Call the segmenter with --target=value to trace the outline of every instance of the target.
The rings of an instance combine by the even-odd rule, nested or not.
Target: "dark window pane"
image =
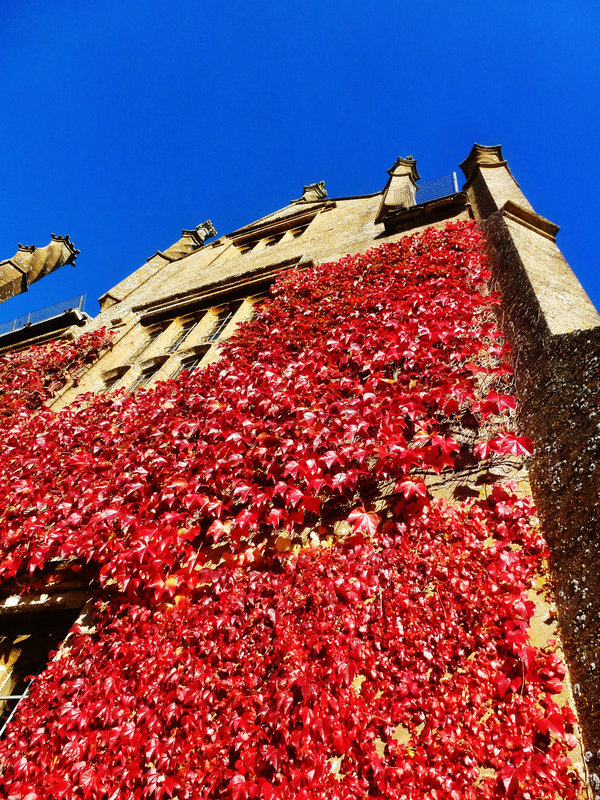
[[[0,736],[2,735],[18,704],[27,694],[35,676],[44,669],[48,661],[49,654],[57,649],[80,613],[80,609],[56,610],[5,614],[0,616]]]
[[[185,321],[175,340],[168,349],[168,352],[174,352],[178,349],[181,344],[187,337],[199,322],[199,319],[192,318]]]

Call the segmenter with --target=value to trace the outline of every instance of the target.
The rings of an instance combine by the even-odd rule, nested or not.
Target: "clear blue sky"
[[[324,179],[331,197],[381,190],[395,157],[413,154],[424,179],[454,171],[475,142],[501,145],[513,172],[536,210],[561,226],[558,243],[596,305],[600,305],[600,283],[597,266],[600,167],[596,143],[600,126],[599,57],[600,4],[595,0],[477,2],[432,0],[370,2],[198,2],[164,1],[5,0],[2,4],[0,95],[3,122],[0,131],[0,259],[13,256],[18,242],[43,246],[52,232],[69,233],[81,252],[75,268],[66,267],[0,307],[0,321],[83,291],[88,293],[88,312],[97,314],[96,298],[153,254],[178,239],[181,231],[210,217],[221,235],[282,206],[301,193],[303,184]]]

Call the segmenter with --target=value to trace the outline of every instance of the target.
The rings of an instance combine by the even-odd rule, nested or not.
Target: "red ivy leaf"
[[[367,512],[363,507],[359,507],[352,511],[348,517],[348,522],[354,523],[354,533],[366,533],[373,536],[376,532],[380,523],[380,517],[373,512]]]

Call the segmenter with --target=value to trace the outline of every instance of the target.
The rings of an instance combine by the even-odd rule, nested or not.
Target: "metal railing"
[[[459,191],[456,173],[452,173],[435,178],[426,180],[421,180],[417,182],[417,189],[415,197],[415,204],[419,204],[433,200],[442,198],[456,193]]]
[[[15,331],[35,323],[47,320],[60,315],[68,311],[84,311],[86,294],[81,294],[28,313],[6,322],[0,323],[0,335]]]

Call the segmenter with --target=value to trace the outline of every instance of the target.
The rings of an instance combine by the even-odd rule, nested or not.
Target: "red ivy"
[[[26,422],[32,412],[42,408],[43,404],[54,396],[70,380],[74,379],[88,366],[96,360],[109,341],[109,336],[103,328],[80,336],[75,342],[53,341],[40,346],[34,346],[0,356],[0,431],[20,421]]]
[[[0,481],[0,577],[37,580],[55,563],[90,564],[104,590],[93,633],[79,633],[39,679],[14,719],[0,754],[1,778],[11,800],[45,798],[359,798],[576,798],[579,787],[566,753],[574,745],[572,713],[554,702],[565,668],[553,652],[532,647],[527,634],[533,605],[526,597],[542,555],[542,542],[531,527],[531,505],[498,486],[486,501],[449,504],[430,502],[423,475],[450,471],[478,458],[517,457],[531,452],[531,443],[510,430],[513,399],[505,390],[505,346],[487,310],[498,300],[484,293],[486,273],[481,236],[473,223],[456,223],[303,272],[287,272],[252,322],[244,325],[209,369],[130,395],[88,396],[59,414],[22,419],[8,434]],[[317,544],[345,517],[352,535],[330,547]],[[387,502],[375,509],[368,500],[384,486]],[[295,541],[313,544],[281,555]]]

